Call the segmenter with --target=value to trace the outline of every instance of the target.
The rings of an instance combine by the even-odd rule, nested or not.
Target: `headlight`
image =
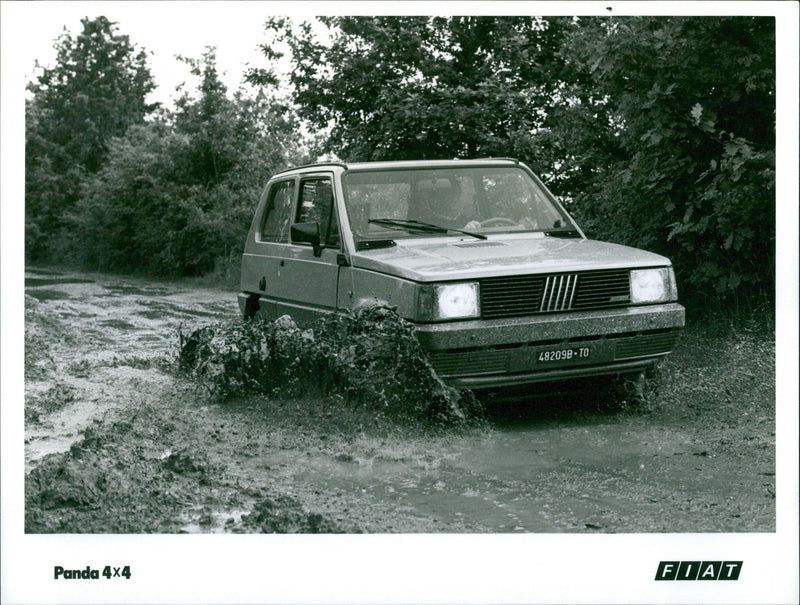
[[[672,267],[638,270],[631,271],[630,275],[631,293],[631,303],[636,304],[666,302],[677,300],[677,288]]]
[[[480,309],[477,283],[463,283],[436,285],[427,285],[421,286],[419,301],[419,318],[423,321],[435,321],[456,319],[475,318],[480,317]]]

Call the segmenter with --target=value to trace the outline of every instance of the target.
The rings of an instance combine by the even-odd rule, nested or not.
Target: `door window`
[[[301,184],[296,223],[303,223],[311,222],[319,225],[321,245],[339,246],[340,241],[338,225],[333,198],[332,182],[329,176],[305,180]]]
[[[294,198],[295,184],[293,180],[275,183],[270,190],[261,231],[261,241],[284,243],[288,242],[292,203]]]

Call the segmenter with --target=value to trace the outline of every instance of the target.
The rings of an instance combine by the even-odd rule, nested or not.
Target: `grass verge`
[[[696,325],[684,331],[675,350],[645,381],[645,396],[648,412],[673,418],[682,422],[695,420],[723,427],[749,423],[756,419],[768,419],[774,424],[776,395],[775,354],[775,327],[773,318],[766,316],[735,324],[720,321],[702,325]]]

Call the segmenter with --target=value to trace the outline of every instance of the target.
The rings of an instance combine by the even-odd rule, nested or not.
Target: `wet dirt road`
[[[64,451],[78,438],[80,430],[110,411],[147,396],[169,381],[167,375],[157,370],[160,360],[175,352],[177,345],[177,332],[182,326],[197,327],[227,317],[234,317],[237,312],[235,296],[228,292],[131,278],[100,277],[90,274],[31,269],[26,271],[25,284],[28,307],[35,306],[36,323],[26,320],[26,399],[44,399],[45,418],[40,423],[26,423],[26,466],[49,453]]]
[[[363,467],[319,458],[306,461],[296,480],[329,490],[361,491],[366,497],[437,520],[444,526],[462,525],[474,531],[517,532],[603,531],[608,532],[655,531],[745,531],[754,527],[766,529],[772,525],[770,499],[771,462],[768,455],[762,457],[760,474],[746,475],[729,457],[701,451],[689,436],[676,430],[654,429],[642,418],[620,422],[564,427],[542,427],[525,424],[512,428],[495,428],[488,437],[453,443],[430,468],[399,462],[368,462]],[[753,500],[742,494],[757,495]]]
[[[176,352],[178,328],[193,329],[237,314],[235,293],[177,283],[31,269],[26,273],[26,294],[30,296],[26,358],[26,466],[28,471],[70,449],[87,427],[130,415],[130,409],[152,409],[154,427],[137,426],[138,435],[153,435],[149,450],[130,436],[108,430],[104,452],[133,451],[142,459],[171,463],[172,490],[187,502],[175,519],[158,526],[163,531],[216,532],[266,531],[244,523],[267,494],[285,494],[304,509],[337,522],[338,531],[397,532],[550,532],[775,531],[774,411],[735,401],[736,419],[722,422],[693,410],[657,407],[651,414],[542,414],[535,404],[512,420],[495,420],[480,429],[426,435],[343,433],[316,422],[312,414],[296,425],[289,411],[299,404],[256,403],[228,406],[210,402],[169,370],[169,359]],[[169,424],[169,436],[161,438],[157,426]],[[183,473],[178,477],[175,460],[186,460]]]

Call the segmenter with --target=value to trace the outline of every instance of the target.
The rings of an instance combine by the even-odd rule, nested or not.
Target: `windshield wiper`
[[[370,223],[387,226],[394,226],[431,233],[438,233],[457,232],[484,240],[488,238],[484,235],[459,229],[449,228],[415,220],[391,219],[378,218],[376,219],[369,219]]]
[[[566,238],[580,238],[580,234],[578,230],[570,228],[562,228],[558,229],[552,229],[544,231],[545,235],[549,237]]]

